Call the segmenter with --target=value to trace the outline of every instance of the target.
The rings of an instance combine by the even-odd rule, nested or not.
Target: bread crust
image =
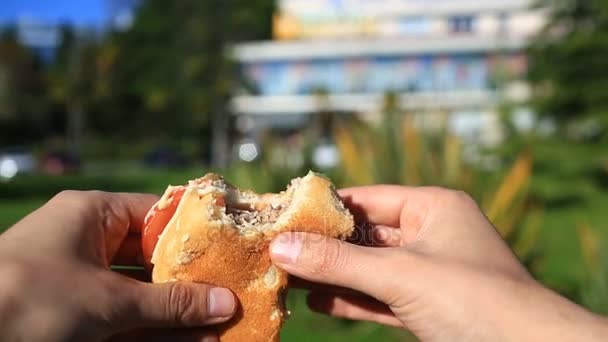
[[[290,203],[270,229],[244,234],[229,222],[218,218],[218,199],[222,194],[212,193],[202,194],[192,187],[187,188],[175,214],[160,237],[153,256],[154,267],[152,276],[153,282],[183,281],[202,282],[231,289],[239,299],[240,305],[234,318],[230,321],[217,327],[221,342],[244,341],[279,341],[280,329],[286,317],[283,301],[288,280],[288,274],[272,265],[269,254],[269,243],[275,235],[288,231],[311,232],[338,238],[347,238],[353,231],[353,217],[342,204],[328,179],[312,172],[298,181],[292,193]]]

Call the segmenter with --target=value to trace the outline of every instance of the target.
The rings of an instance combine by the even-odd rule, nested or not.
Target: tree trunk
[[[68,121],[67,123],[68,127],[67,134],[68,132],[69,150],[76,156],[80,156],[81,151],[84,141],[84,133],[85,125],[84,112],[82,104],[76,101],[69,105],[68,112]]]

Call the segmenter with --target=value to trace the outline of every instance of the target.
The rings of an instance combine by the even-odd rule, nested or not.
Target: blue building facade
[[[439,110],[448,116],[448,125],[461,135],[478,136],[475,132],[494,130],[483,126],[496,121],[488,118],[496,114],[496,109],[510,83],[519,84],[519,92],[526,87],[521,84],[527,69],[526,47],[530,38],[543,26],[544,18],[542,11],[532,10],[530,0],[438,0],[432,1],[410,0],[280,0],[275,20],[275,40],[240,44],[234,48],[234,55],[239,62],[243,83],[235,92],[233,107],[237,115],[259,123],[257,128],[262,129],[290,122],[294,124],[306,122],[305,117],[317,109],[315,96],[320,90],[328,95],[328,105],[335,110],[354,113],[372,119],[382,107],[382,96],[388,91],[398,94],[404,107],[415,113],[430,117]],[[247,125],[251,129],[256,129],[256,125]]]

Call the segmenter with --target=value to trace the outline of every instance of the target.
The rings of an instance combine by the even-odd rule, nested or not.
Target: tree
[[[549,20],[546,26],[534,41],[529,50],[530,62],[529,79],[533,87],[532,106],[539,117],[537,130],[526,136],[511,135],[503,148],[508,152],[525,145],[534,152],[534,173],[530,193],[546,208],[547,220],[552,226],[546,227],[544,239],[559,237],[576,242],[575,227],[602,226],[605,221],[605,205],[608,200],[606,173],[608,169],[606,149],[608,116],[608,70],[605,65],[608,60],[608,2],[601,0],[543,0],[538,4],[547,10]],[[546,269],[560,270],[537,275],[552,285],[559,286],[559,290],[580,301],[584,298],[584,287],[579,285],[589,280],[576,279],[576,274],[565,272],[569,267],[573,270],[580,257],[572,252],[577,246],[568,246],[572,248],[546,252]],[[552,259],[563,264],[551,265]],[[564,267],[564,261],[574,263]]]
[[[65,25],[60,28],[61,36],[61,42],[57,49],[53,64],[48,67],[49,95],[51,100],[60,113],[66,114],[61,120],[63,127],[59,128],[60,132],[66,134],[68,139],[70,148],[73,153],[79,154],[84,143],[87,126],[88,118],[93,116],[100,106],[97,95],[98,79],[100,74],[97,65],[97,61],[99,53],[99,45],[92,35],[84,31],[77,33],[69,25]]]
[[[8,29],[0,33],[0,127],[4,128],[0,132],[0,142],[8,144],[22,143],[39,138],[41,134],[45,129],[46,116],[48,106],[45,95],[45,80],[41,63],[35,55],[18,41],[16,31]]]
[[[592,135],[605,135],[605,130],[608,123],[608,94],[605,90],[608,86],[608,69],[605,64],[608,59],[608,2],[601,0],[545,0],[540,4],[549,9],[550,21],[530,50],[531,63],[530,78],[535,86],[535,106],[538,113],[555,119],[561,129],[570,129],[571,133],[578,133],[571,127],[583,119],[591,119],[598,129]]]
[[[534,89],[533,104],[536,111],[541,118],[549,119],[556,127],[556,134],[534,139],[537,161],[537,170],[544,175],[537,183],[539,192],[546,198],[551,198],[557,201],[583,201],[595,195],[599,189],[603,189],[601,178],[604,176],[603,165],[606,159],[606,152],[603,146],[608,138],[606,131],[608,120],[608,94],[605,90],[608,86],[608,70],[605,66],[608,56],[608,2],[601,0],[545,0],[540,4],[549,10],[549,22],[530,48],[530,70],[529,77]]]
[[[241,40],[270,38],[270,25],[274,1],[229,1],[221,0],[199,1],[192,0],[176,1],[148,0],[141,4],[132,27],[124,32],[115,32],[109,44],[115,47],[117,54],[112,64],[112,76],[111,97],[116,101],[111,107],[136,127],[135,131],[157,136],[164,136],[173,140],[199,136],[203,132],[208,132],[212,122],[220,124],[213,131],[224,131],[228,113],[226,103],[232,88],[235,71],[227,53],[228,44]],[[201,144],[209,147],[209,138],[203,135]]]

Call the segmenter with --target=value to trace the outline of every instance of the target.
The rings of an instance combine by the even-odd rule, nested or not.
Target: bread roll
[[[240,304],[235,317],[230,321],[217,327],[221,342],[252,341],[279,341],[280,329],[288,313],[283,303],[288,279],[287,273],[272,265],[269,255],[269,242],[279,233],[291,231],[315,233],[342,239],[348,237],[353,231],[353,217],[340,200],[329,179],[311,172],[304,177],[292,180],[291,185],[282,193],[258,195],[250,191],[240,190],[225,182],[221,176],[209,174],[188,184],[173,216],[160,236],[152,257],[154,266],[152,276],[153,282],[184,281],[202,282],[231,289],[238,297]],[[163,205],[174,188],[170,187],[157,206]]]

